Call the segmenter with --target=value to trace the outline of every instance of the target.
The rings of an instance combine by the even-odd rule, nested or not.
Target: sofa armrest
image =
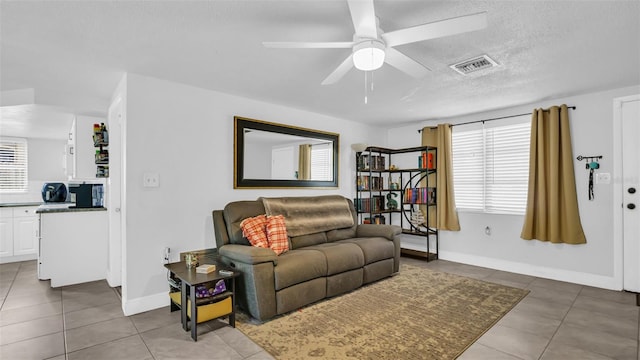
[[[395,236],[400,234],[402,232],[402,228],[397,225],[371,224],[359,224],[356,228],[356,237],[383,237],[393,241]]]
[[[277,256],[274,251],[270,249],[244,245],[232,244],[228,244],[219,248],[218,251],[220,255],[228,258],[234,261],[246,264],[256,264],[268,262],[273,262],[274,266],[277,262]]]

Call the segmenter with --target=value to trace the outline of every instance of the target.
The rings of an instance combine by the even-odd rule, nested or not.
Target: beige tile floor
[[[122,314],[118,294],[103,281],[52,289],[47,281],[37,281],[35,261],[0,265],[0,359],[273,359],[268,354],[237,330],[216,321],[198,325],[198,342],[194,343],[187,332],[182,331],[178,312],[171,313],[167,307],[128,317]],[[640,360],[638,353],[640,310],[633,294],[605,290],[439,260],[427,263],[420,260],[401,258],[405,263],[530,290],[530,294],[465,352],[459,359],[502,359],[506,360],[529,359],[621,359]]]

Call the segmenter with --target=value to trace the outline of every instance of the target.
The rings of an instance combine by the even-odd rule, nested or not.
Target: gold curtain
[[[429,225],[441,230],[459,231],[460,227],[456,209],[453,182],[453,177],[451,127],[450,124],[440,124],[436,127],[426,127],[422,129],[422,145],[437,147],[436,167],[437,169],[435,176],[437,185],[436,198],[437,207],[429,207]],[[435,218],[435,222],[431,220]]]
[[[533,111],[531,126],[530,155],[528,194],[525,220],[520,238],[528,240],[535,239],[557,243],[580,244],[587,243],[580,221],[575,183],[571,138],[567,105],[552,106],[548,111],[537,109]]]
[[[299,146],[299,151],[298,174],[298,180],[311,180],[311,144],[303,144]]]

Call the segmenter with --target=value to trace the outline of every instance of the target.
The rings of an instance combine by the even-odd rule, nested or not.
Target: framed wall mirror
[[[298,187],[309,188],[338,188],[339,134],[279,124],[235,116],[234,121],[234,188],[294,188]]]

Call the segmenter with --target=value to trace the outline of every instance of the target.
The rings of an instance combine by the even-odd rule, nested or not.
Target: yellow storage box
[[[232,313],[232,298],[228,297],[223,300],[214,303],[197,306],[197,318],[196,323],[200,323],[208,321]],[[177,305],[181,306],[181,292],[174,292],[169,294],[172,301]],[[192,301],[188,300],[187,309],[187,316],[191,319],[191,302]]]

